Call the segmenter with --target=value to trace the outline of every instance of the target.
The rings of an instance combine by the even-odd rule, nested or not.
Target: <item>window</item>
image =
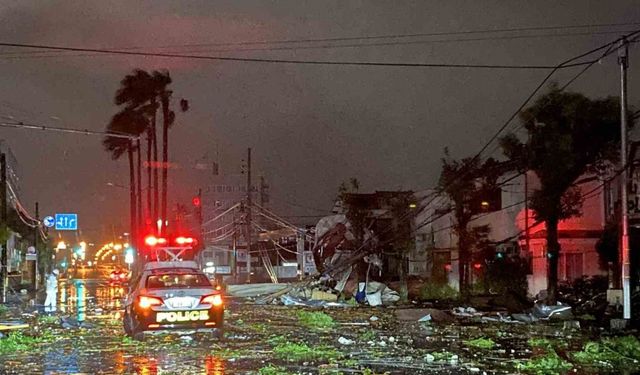
[[[174,273],[172,274],[152,275],[147,278],[146,283],[146,288],[153,289],[165,289],[182,288],[205,287],[211,286],[211,284],[205,275],[192,273],[193,274],[180,274]]]

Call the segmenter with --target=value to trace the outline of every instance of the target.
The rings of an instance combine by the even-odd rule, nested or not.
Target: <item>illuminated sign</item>
[[[74,213],[64,213],[62,214],[55,214],[55,230],[78,230],[78,215]]]
[[[167,322],[177,322],[200,321],[206,321],[210,319],[208,310],[197,310],[195,311],[189,311],[167,312],[158,312],[156,316],[156,322],[160,323]]]

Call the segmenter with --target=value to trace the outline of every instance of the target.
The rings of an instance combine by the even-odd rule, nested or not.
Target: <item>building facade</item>
[[[543,223],[536,222],[533,211],[527,208],[526,202],[539,185],[535,173],[530,172],[525,175],[504,175],[499,183],[501,185],[500,200],[495,199],[486,209],[473,218],[469,227],[490,226],[488,238],[494,245],[497,252],[509,254],[517,254],[528,260],[530,265],[527,277],[529,294],[534,295],[547,288],[546,230]],[[600,266],[596,245],[604,230],[607,214],[605,203],[606,190],[602,181],[594,178],[583,178],[577,184],[585,198],[580,216],[561,221],[559,225],[559,241],[561,248],[559,263],[559,280],[569,282],[583,276],[600,275],[606,273]],[[444,198],[433,199],[433,191],[419,192],[423,197],[424,208],[416,218],[416,251],[423,253],[425,258],[424,275],[436,283],[446,283],[458,289],[458,240],[453,227],[455,219],[448,209],[450,203]]]

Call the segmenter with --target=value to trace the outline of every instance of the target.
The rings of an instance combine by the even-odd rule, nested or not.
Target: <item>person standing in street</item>
[[[57,276],[59,275],[59,271],[56,269],[54,269],[51,274],[48,275],[46,281],[46,297],[44,305],[44,312],[56,312],[56,303],[57,297],[58,283]]]

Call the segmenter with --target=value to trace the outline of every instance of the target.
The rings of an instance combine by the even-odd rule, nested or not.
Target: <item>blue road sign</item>
[[[64,214],[55,214],[55,230],[78,230],[78,223],[77,214],[66,213]]]
[[[54,217],[50,216],[46,216],[43,220],[43,222],[44,226],[49,227],[49,228],[54,226],[55,224],[55,222]]]

